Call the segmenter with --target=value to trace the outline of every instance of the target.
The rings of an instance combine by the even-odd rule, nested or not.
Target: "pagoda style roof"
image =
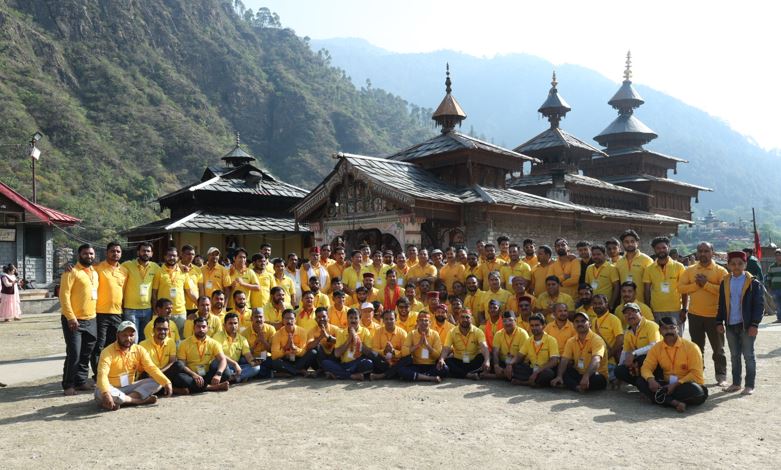
[[[531,154],[540,151],[554,149],[572,149],[588,153],[606,156],[604,152],[592,146],[572,135],[560,128],[556,127],[547,129],[531,139],[515,148],[514,151],[518,153],[527,153]]]
[[[632,114],[621,114],[599,134],[593,138],[603,146],[607,146],[609,142],[617,137],[625,136],[630,137],[637,141],[640,146],[658,137],[658,135]]]
[[[426,157],[462,150],[479,150],[519,159],[520,161],[539,162],[536,158],[492,144],[456,131],[450,131],[446,133],[442,133],[428,140],[400,151],[387,157],[388,159],[393,160],[409,162]]]
[[[616,185],[603,180],[578,174],[564,173],[564,179],[565,183],[579,186],[585,186],[601,190],[606,190],[647,196],[648,194],[621,186]],[[507,183],[510,187],[514,188],[553,185],[553,176],[549,174],[544,175],[523,176]]]
[[[704,191],[712,192],[713,189],[676,180],[645,174],[638,175],[616,176],[606,177],[602,179],[611,183],[618,184],[641,182],[658,182]]]
[[[308,231],[308,226],[300,224],[297,226],[294,218],[283,218],[262,216],[236,215],[196,211],[181,217],[164,219],[136,227],[122,233],[124,234],[143,235],[176,231],[185,231],[223,233],[227,231],[235,233],[248,233],[291,232]]]

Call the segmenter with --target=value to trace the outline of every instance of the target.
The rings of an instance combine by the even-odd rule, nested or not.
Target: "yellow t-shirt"
[[[670,375],[676,375],[679,383],[693,382],[704,385],[703,370],[703,359],[699,347],[694,343],[683,338],[679,338],[673,346],[669,346],[663,341],[657,342],[649,351],[643,363],[641,370],[641,376],[646,380],[654,376],[654,372],[657,366],[661,367],[666,381],[670,381]]]
[[[651,309],[655,312],[678,312],[681,308],[681,294],[678,289],[680,275],[684,272],[685,268],[682,264],[669,258],[663,270],[657,263],[653,263],[645,269],[643,283],[651,283]]]
[[[619,281],[619,274],[617,269],[613,266],[605,262],[597,269],[595,264],[589,265],[586,271],[586,283],[591,285],[594,294],[604,294],[610,302],[613,293],[614,287],[613,285]]]
[[[190,285],[195,292],[199,292],[198,285],[204,283],[203,275],[201,269],[197,266],[191,264],[190,269],[185,275],[187,279],[187,283],[185,285]],[[197,297],[193,299],[189,295],[185,295],[185,304],[186,310],[193,310],[197,309]]]
[[[426,334],[427,341],[432,350],[421,347],[416,350],[412,355],[413,364],[428,365],[434,364],[439,358],[442,348],[442,344],[440,339],[438,333],[430,328]],[[421,338],[421,334],[416,328],[406,336],[402,349],[402,357],[410,356],[412,347],[420,342]],[[426,349],[426,354],[422,351]]]
[[[452,329],[456,327],[453,323],[451,323],[447,320],[444,321],[442,325],[439,325],[436,319],[432,319],[432,321],[430,324],[430,328],[435,330],[439,335],[444,345],[445,341],[446,342],[448,334]]]
[[[417,280],[425,278],[437,278],[437,268],[433,264],[429,264],[423,265],[418,264],[410,268],[406,276],[408,280],[415,278]]]
[[[509,291],[501,288],[498,291],[494,292],[490,290],[483,291],[481,298],[481,312],[485,313],[487,317],[489,310],[488,304],[492,300],[498,300],[500,304],[500,312],[503,312],[506,308],[507,303],[513,294]]]
[[[708,267],[703,267],[700,263],[687,267],[680,276],[678,288],[681,294],[687,294],[689,297],[689,312],[698,316],[715,318],[718,310],[718,305],[720,286],[723,279],[729,275],[726,269],[711,261]],[[707,280],[704,287],[700,287],[695,281],[697,274],[702,274],[706,276]]]
[[[638,251],[636,255],[632,259],[631,264],[626,256],[622,256],[614,265],[619,273],[619,280],[622,285],[625,282],[634,282],[637,286],[637,300],[640,302],[647,302],[647,299],[644,299],[644,293],[643,282],[645,269],[655,262],[647,255]]]
[[[212,337],[216,335],[219,332],[223,330],[223,321],[221,317],[210,313],[207,317],[207,336]],[[189,338],[193,336],[194,328],[194,319],[187,319],[184,326],[183,337],[185,338]],[[173,322],[170,320],[169,325]]]
[[[307,340],[306,344],[308,345],[320,336],[320,331],[318,326],[309,330],[307,334]],[[325,341],[321,341],[320,344],[326,354],[333,354],[335,346],[335,342],[331,344]],[[329,323],[326,327],[326,330],[330,336],[336,337],[342,330],[339,328]]]
[[[230,287],[232,281],[229,275],[229,270],[228,268],[217,263],[214,268],[210,268],[207,262],[202,268],[200,268],[204,285],[204,289],[205,295],[211,298],[212,293],[216,290],[219,290],[225,292],[227,287]]]
[[[244,283],[255,285],[260,285],[260,282],[256,273],[251,268],[247,267],[240,271],[234,267],[230,269],[229,274],[232,282],[237,279],[242,279]],[[247,300],[248,308],[258,307],[251,304],[251,290],[238,284],[236,284],[227,303],[229,308],[235,308],[235,305],[233,296],[234,292],[240,291],[245,293]]]
[[[653,321],[655,320],[653,313],[650,308],[645,304],[641,302],[636,301],[633,303],[637,303],[641,310],[642,317],[648,320]],[[624,303],[620,303],[618,307],[613,312],[616,317],[618,317],[622,324],[622,328],[626,329],[628,326],[623,314],[623,307]]]
[[[647,346],[652,343],[659,343],[662,339],[659,331],[659,327],[655,322],[644,319],[641,319],[636,332],[632,331],[630,327],[624,332],[623,350],[627,352],[631,352],[640,348]]]
[[[398,312],[398,310],[396,315],[397,319],[396,325],[401,328],[405,330],[408,334],[412,331],[416,329],[417,325],[417,320],[419,312],[410,311],[408,316],[406,320],[402,320]]]
[[[529,281],[531,280],[531,269],[528,264],[521,260],[520,260],[513,265],[509,263],[501,267],[500,271],[505,288],[515,294],[515,292],[512,286],[512,282],[515,277],[521,277]]]
[[[362,268],[361,273],[361,281],[363,278],[363,274],[368,273],[372,273],[374,276],[374,286],[379,290],[383,290],[386,284],[386,275],[387,271],[391,269],[391,266],[383,264],[378,270],[373,263],[369,265]]]
[[[280,287],[284,290],[286,295],[285,299],[286,303],[291,302],[294,296],[295,292],[295,286],[291,278],[283,275],[282,279],[277,279],[276,277],[272,277],[271,282],[271,287]]]
[[[605,344],[601,337],[590,330],[585,340],[581,343],[577,335],[569,339],[565,345],[561,358],[566,358],[572,361],[572,365],[581,375],[586,373],[594,356],[601,356],[600,364],[597,372],[605,378],[608,379],[608,362],[606,359],[607,353]]]
[[[371,347],[372,339],[372,333],[366,328],[359,326],[356,332],[356,335],[358,339],[353,345],[345,350],[340,358],[343,363],[352,361],[361,357],[362,355],[362,346]],[[335,348],[339,348],[348,342],[349,338],[349,329],[345,328],[336,335],[336,339]]]
[[[282,323],[282,317],[284,310],[292,308],[287,299],[279,309],[270,301],[263,306],[264,314],[264,319],[266,323],[275,324]]]
[[[339,309],[334,305],[328,309],[328,315],[329,323],[339,328],[346,328],[348,324],[347,312],[350,308],[345,305],[340,309]]]
[[[94,268],[98,275],[98,292],[96,306],[96,311],[105,314],[121,314],[123,300],[124,286],[128,276],[127,269],[121,265],[114,267],[110,265],[107,261],[103,261]]]
[[[149,355],[152,361],[158,368],[162,368],[168,365],[171,355],[175,357],[177,353],[176,342],[170,337],[165,338],[162,345],[158,345],[152,336],[148,336],[145,340],[138,344],[145,349]]]
[[[173,304],[173,308],[172,315],[182,315],[186,314],[185,289],[190,289],[191,287],[188,283],[188,278],[187,274],[182,272],[178,264],[171,269],[166,265],[157,272],[152,283],[152,289],[157,291],[157,298],[168,298]]]
[[[255,290],[251,291],[249,301],[251,308],[256,308],[264,306],[270,300],[270,290],[273,284],[273,275],[265,271],[259,274],[255,272],[261,289],[256,291]]]
[[[383,354],[385,347],[389,342],[393,348],[393,356],[390,362],[393,364],[401,358],[402,350],[404,342],[407,336],[407,332],[403,328],[396,326],[393,332],[388,332],[384,325],[383,327],[375,331],[372,341],[372,349],[379,354]]]
[[[286,347],[288,343],[289,333],[284,327],[277,331],[272,338],[272,352],[271,350],[272,359],[278,359],[282,358],[288,354],[293,354],[297,357],[301,357],[306,353],[305,348],[307,340],[307,332],[302,328],[295,325],[293,334],[292,349],[288,351]]]
[[[524,355],[527,362],[533,367],[542,367],[553,357],[560,357],[558,342],[554,337],[544,332],[542,338],[537,344],[533,336],[528,337],[519,350],[519,354]]]
[[[180,343],[177,353],[177,359],[183,361],[189,369],[201,375],[205,375],[209,368],[211,362],[223,353],[220,343],[208,336],[204,338],[201,342],[195,336],[191,336]]]
[[[269,344],[269,348],[264,348],[262,344],[258,340],[259,335],[251,328],[246,330],[242,333],[248,341],[253,357],[257,358],[261,356],[261,352],[265,351],[269,356],[271,352],[270,348],[273,335],[276,333],[276,329],[271,325],[264,322],[261,333],[265,341]]]
[[[503,361],[507,361],[518,354],[521,347],[529,337],[528,333],[523,329],[516,326],[515,330],[509,335],[504,327],[495,333],[493,341],[494,350],[498,350],[499,359]]]
[[[124,297],[123,295],[124,308],[131,309],[147,309],[152,308],[151,303],[152,284],[157,273],[161,269],[159,265],[151,261],[148,262],[146,266],[141,265],[137,259],[127,261],[121,264],[128,271],[128,277],[125,284]],[[160,292],[159,298],[168,297]]]
[[[445,283],[448,293],[452,295],[453,293],[453,284],[457,281],[464,283],[466,275],[466,270],[462,264],[458,263],[452,264],[446,264],[440,269],[438,274],[440,279]]]
[[[595,318],[592,324],[592,330],[600,336],[605,342],[607,347],[612,349],[614,347],[616,339],[624,333],[620,320],[614,315],[608,312],[607,312],[601,317]],[[615,364],[615,359],[611,356],[608,363]]]
[[[96,385],[101,392],[107,392],[110,385],[117,388],[134,383],[136,375],[145,372],[159,384],[169,384],[170,380],[159,370],[150,357],[146,349],[134,343],[127,352],[122,352],[116,342],[103,349],[98,360],[98,367]],[[122,383],[123,377],[127,380],[127,384]]]
[[[559,328],[555,320],[545,326],[544,332],[556,339],[559,351],[563,351],[567,341],[571,338],[576,335],[576,331],[572,322],[568,320],[563,328]]]
[[[495,271],[501,273],[501,268],[505,263],[501,259],[497,258],[493,261],[489,262],[487,261],[479,265],[480,273],[479,277],[482,282],[482,289],[486,291],[490,289],[488,276],[490,273]]]
[[[446,347],[451,348],[454,358],[468,362],[472,360],[479,354],[481,354],[481,344],[486,343],[486,337],[484,331],[477,327],[471,324],[469,331],[466,335],[462,334],[460,327],[453,328],[448,335],[444,345]]]
[[[547,266],[543,266],[539,264],[532,268],[531,277],[531,283],[529,288],[530,292],[532,289],[535,296],[539,296],[542,293],[546,292],[546,278],[548,277],[550,264]]]
[[[552,310],[552,306],[556,303],[564,303],[567,305],[568,311],[575,311],[575,303],[573,299],[570,295],[560,291],[558,295],[554,299],[546,290],[543,293],[537,296],[534,305],[534,311],[545,311]]]
[[[316,316],[315,313],[314,308],[309,311],[304,311],[304,306],[300,306],[296,311],[296,325],[302,327],[306,332],[317,326]]]
[[[61,279],[60,292],[60,300],[62,315],[68,320],[74,319],[85,320],[94,318],[96,315],[96,306],[99,280],[98,275],[94,268],[90,267],[84,268],[79,264],[73,268],[70,272],[64,272]]]
[[[556,275],[561,283],[560,290],[572,297],[576,297],[578,288],[581,269],[580,259],[569,260],[569,257],[565,260],[559,259],[549,265],[548,275]]]
[[[350,264],[348,267],[344,269],[342,276],[343,285],[348,289],[354,291],[358,287],[362,286],[363,282],[362,273],[363,267],[359,267],[357,270]]]
[[[524,262],[526,262],[532,270],[536,267],[539,263],[538,257],[535,255],[531,255],[533,256],[525,256],[522,258]]]
[[[223,352],[225,355],[235,361],[237,361],[245,354],[250,353],[250,347],[247,338],[240,334],[236,334],[235,338],[231,338],[225,331],[219,331],[213,338],[222,346]]]

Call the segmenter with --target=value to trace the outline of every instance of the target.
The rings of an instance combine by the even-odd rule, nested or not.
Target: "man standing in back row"
[[[123,299],[123,320],[135,322],[137,331],[141,332],[152,317],[152,285],[156,274],[160,270],[160,266],[151,260],[153,254],[151,242],[142,242],[137,245],[137,259],[127,261],[121,264],[128,271],[128,277],[125,284]],[[136,340],[143,340],[143,334],[136,335]],[[173,301],[165,292],[160,298],[168,298]]]

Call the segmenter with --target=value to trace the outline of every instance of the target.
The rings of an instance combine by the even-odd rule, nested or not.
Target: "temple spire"
[[[256,159],[246,152],[241,148],[239,131],[235,131],[235,147],[228,153],[221,158],[229,167],[238,167],[251,162]]]
[[[558,93],[557,86],[558,84],[555,69],[552,74],[551,89],[549,90],[548,97],[538,110],[540,113],[548,119],[553,129],[558,128],[561,118],[562,120],[571,109],[564,99]]]
[[[456,124],[460,126],[462,121],[467,117],[460,105],[452,94],[452,82],[450,77],[449,62],[446,66],[446,74],[445,87],[446,95],[432,115],[432,118],[441,129],[442,133],[447,133],[453,130]]]
[[[631,67],[631,50],[627,50],[626,60],[626,64],[624,74],[624,81],[631,81],[632,74]]]

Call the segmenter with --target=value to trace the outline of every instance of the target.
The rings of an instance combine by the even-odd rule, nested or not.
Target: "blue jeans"
[[[136,326],[137,331],[136,338],[136,343],[139,343],[145,339],[144,328],[151,319],[152,315],[152,308],[147,309],[124,309],[122,317],[122,321],[132,321]]]
[[[774,290],[770,290],[770,292],[775,303],[776,309],[777,320],[781,322],[781,289],[772,289]]]
[[[242,370],[241,373],[237,376],[235,371],[229,363],[227,369],[229,370],[230,374],[238,383],[245,382],[254,377],[267,378],[271,377],[271,368],[266,364],[270,361],[265,361],[260,365],[254,365],[248,364],[246,360],[242,357],[238,362]]]
[[[741,385],[742,365],[741,354],[746,364],[746,371],[745,386],[753,389],[755,385],[756,369],[756,364],[754,346],[756,338],[748,335],[748,331],[744,329],[742,324],[726,326],[726,337],[730,352],[731,359],[732,379],[733,385]]]
[[[325,359],[322,363],[322,367],[326,372],[330,372],[339,379],[349,379],[351,375],[359,373],[363,374],[371,372],[373,368],[373,364],[371,360],[365,357],[361,357],[352,361],[346,362],[339,362],[334,359]]]

